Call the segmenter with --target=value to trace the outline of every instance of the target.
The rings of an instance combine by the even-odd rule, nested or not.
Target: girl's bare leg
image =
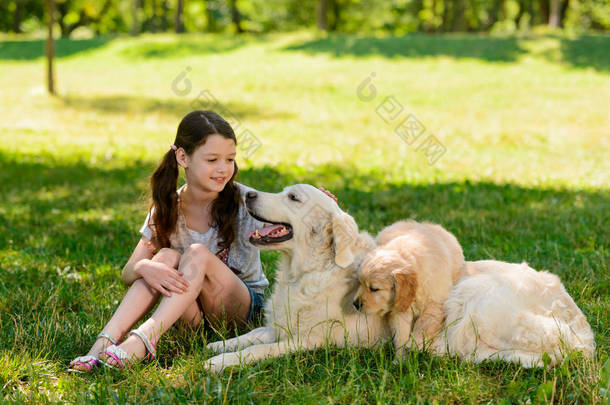
[[[142,332],[154,343],[158,341],[161,335],[171,327],[181,316],[192,323],[197,324],[202,319],[195,300],[200,297],[206,315],[213,319],[223,319],[245,323],[248,317],[251,297],[247,287],[232,271],[205,246],[200,244],[195,244],[190,246],[182,257],[178,269],[189,283],[187,291],[181,294],[174,294],[170,297],[163,297],[159,305],[150,318],[137,329]],[[145,347],[139,337],[130,336],[119,346],[126,352],[142,359],[146,353]],[[103,356],[105,361],[114,365],[114,360]]]
[[[118,341],[132,328],[134,324],[142,318],[145,314],[149,312],[158,300],[160,293],[152,288],[142,279],[137,279],[130,287],[111,319],[105,326],[102,331],[114,338]],[[171,267],[177,268],[180,258],[180,253],[171,249],[162,249],[151,259],[154,261],[164,263]],[[107,338],[98,338],[94,343],[87,355],[97,356],[99,353],[104,351],[111,343]],[[75,365],[74,368],[86,371],[87,367]]]

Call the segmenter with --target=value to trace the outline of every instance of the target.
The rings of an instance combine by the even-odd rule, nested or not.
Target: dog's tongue
[[[275,225],[270,225],[266,226],[261,229],[258,229],[251,232],[248,236],[249,239],[250,237],[258,232],[258,237],[263,237],[268,236],[276,231],[279,232],[284,226],[280,224],[273,224]]]

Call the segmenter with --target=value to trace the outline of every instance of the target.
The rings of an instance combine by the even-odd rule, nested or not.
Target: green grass
[[[195,35],[58,41],[57,79],[60,96],[54,99],[44,95],[43,41],[27,39],[0,42],[0,386],[5,402],[128,403],[140,402],[419,403],[603,403],[610,388],[610,283],[608,270],[610,238],[610,113],[610,36],[565,37],[552,35],[502,38],[464,35],[381,38],[346,36],[316,37],[306,32],[258,37]],[[118,274],[138,239],[137,230],[145,216],[148,177],[172,140],[180,118],[203,100],[195,97],[207,89],[242,125],[262,143],[248,158],[247,147],[238,148],[241,182],[272,192],[297,181],[330,188],[363,229],[375,233],[389,223],[408,217],[439,222],[457,235],[468,259],[527,260],[533,267],[557,273],[595,330],[597,348],[594,362],[572,356],[553,370],[529,370],[495,361],[476,366],[451,358],[412,352],[402,364],[392,365],[393,349],[387,345],[378,350],[325,348],[311,353],[298,353],[214,377],[203,370],[206,340],[217,340],[217,334],[172,329],[161,341],[158,361],[126,371],[100,371],[92,375],[69,375],[65,365],[86,350],[125,292]],[[445,154],[432,166],[418,144],[408,145],[376,113],[377,106],[390,95],[419,120],[447,148]],[[356,97],[357,88],[373,71],[377,97],[368,103]],[[191,92],[181,96],[171,89],[173,80],[188,67]],[[264,271],[272,278],[278,254],[263,252]]]

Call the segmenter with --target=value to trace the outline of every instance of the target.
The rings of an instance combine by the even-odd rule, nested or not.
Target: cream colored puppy
[[[435,339],[443,328],[444,322],[443,306],[449,295],[452,287],[465,273],[465,263],[462,249],[456,237],[439,225],[417,222],[411,220],[397,222],[381,231],[376,240],[378,247],[366,256],[360,268],[359,274],[360,286],[357,292],[354,306],[366,313],[385,317],[393,333],[393,341],[399,358],[405,350],[414,344],[421,349],[428,348],[434,351],[443,351],[435,343]]]
[[[467,262],[467,276],[454,287],[445,305],[447,329],[445,339],[446,346],[451,354],[457,354],[463,359],[478,362],[488,359],[500,359],[521,364],[526,367],[542,366],[544,352],[550,356],[551,364],[558,363],[568,351],[581,351],[588,357],[593,356],[595,347],[593,332],[584,315],[567,292],[557,276],[545,271],[536,271],[525,263],[517,264],[490,260]]]

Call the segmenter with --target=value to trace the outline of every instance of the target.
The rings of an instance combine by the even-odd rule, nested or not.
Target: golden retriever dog
[[[435,339],[444,327],[444,317],[443,306],[449,295],[452,287],[465,273],[465,263],[462,249],[455,236],[439,225],[408,220],[398,222],[381,231],[377,237],[378,247],[367,255],[361,266],[359,274],[360,285],[354,303],[355,307],[370,315],[377,315],[386,319],[393,334],[393,339],[397,357],[402,357],[405,349],[414,345],[420,349],[428,348],[437,352]]]
[[[341,210],[335,201],[325,193],[310,185],[302,184],[288,187],[278,194],[251,191],[246,194],[246,204],[250,214],[261,221],[272,224],[252,233],[249,241],[262,249],[279,250],[282,254],[271,296],[265,306],[265,325],[239,337],[208,344],[208,349],[223,353],[207,360],[206,365],[207,370],[219,372],[226,366],[250,363],[299,350],[312,350],[329,344],[341,347],[348,345],[372,347],[389,338],[389,332],[383,319],[376,314],[368,315],[356,311],[352,304],[352,299],[358,286],[357,271],[366,253],[376,247],[371,235],[359,231],[353,218]]]
[[[544,352],[550,357],[550,364],[557,364],[569,351],[581,351],[588,357],[593,356],[595,348],[593,332],[584,315],[567,292],[557,276],[544,271],[536,271],[525,263],[517,264],[490,260],[467,262],[467,276],[454,287],[445,305],[446,320],[445,343],[449,353],[456,354],[464,359],[478,362],[488,359],[500,359],[521,364],[525,367],[544,366]]]

